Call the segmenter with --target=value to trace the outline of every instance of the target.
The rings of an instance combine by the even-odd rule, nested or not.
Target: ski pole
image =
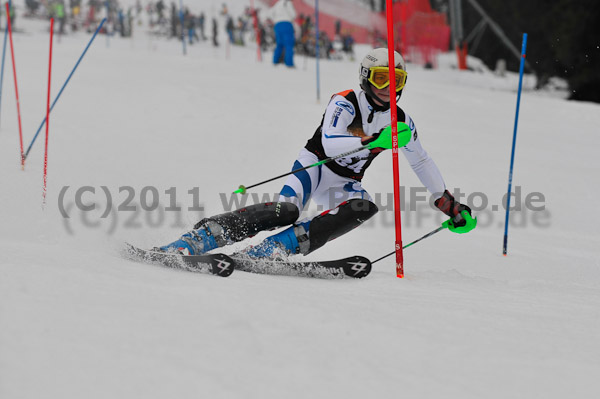
[[[313,167],[319,166],[336,159],[342,158],[347,156],[367,149],[370,150],[377,148],[388,149],[392,149],[392,130],[390,126],[388,126],[378,135],[376,139],[367,144],[353,150],[331,157],[327,158],[305,167],[294,170],[249,186],[240,185],[238,189],[233,192],[235,194],[245,194],[248,189],[261,185],[286,176],[300,172]],[[397,127],[398,143],[403,142],[402,146],[406,145],[411,137],[411,130],[405,123],[399,122]]]
[[[447,223],[445,223],[440,226],[434,230],[415,240],[410,243],[403,246],[402,248],[405,249],[409,247],[426,238],[427,238],[448,227]],[[395,250],[383,256],[372,262],[372,264],[373,264],[392,255],[393,255],[397,252]]]
[[[233,192],[234,193],[245,194],[247,189],[249,189],[272,181],[283,177],[303,171],[310,168],[322,165],[333,160],[347,156],[369,148],[371,147],[368,145],[364,145],[354,150],[344,153],[340,154],[336,156],[327,158],[310,165],[297,169],[291,171],[269,179],[260,182],[249,186],[240,185],[238,189]]]

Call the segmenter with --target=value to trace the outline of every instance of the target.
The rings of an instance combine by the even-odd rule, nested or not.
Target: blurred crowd
[[[81,30],[93,32],[102,18],[107,17],[101,33],[131,37],[138,28],[149,29],[149,33],[159,37],[183,39],[189,44],[207,41],[214,46],[223,45],[219,41],[220,33],[225,33],[224,37],[231,45],[244,46],[250,43],[259,43],[263,51],[271,51],[276,47],[275,22],[269,15],[269,9],[246,7],[240,15],[233,15],[225,2],[219,8],[194,12],[183,1],[183,10],[179,6],[180,2],[160,0],[137,0],[134,5],[124,6],[117,0],[25,0],[24,18],[55,18],[55,24],[58,34],[67,34]],[[315,57],[318,44],[319,57],[330,59],[353,58],[354,39],[349,29],[345,29],[340,20],[335,23],[335,36],[331,37],[324,31],[319,32],[318,41],[313,16],[298,14],[293,20],[295,41],[293,50],[297,54]],[[16,21],[16,13],[11,10],[13,26]]]
[[[24,18],[54,18],[57,34],[66,34],[82,30],[89,32],[94,31],[101,20],[106,16],[107,20],[103,27],[101,33],[118,34],[123,37],[129,37],[133,34],[135,17],[139,18],[143,9],[140,1],[137,1],[135,6],[131,6],[126,8],[120,5],[118,0],[25,0]]]
[[[173,2],[167,7],[164,0],[148,1],[145,7],[154,34],[175,38],[185,37],[189,44],[208,40],[215,46],[219,46],[219,30],[222,29],[226,34],[226,40],[233,45],[244,46],[249,43],[259,43],[263,51],[272,50],[275,46],[274,21],[267,15],[269,11],[259,8],[253,9],[246,7],[240,15],[233,15],[226,3],[222,4],[220,10],[211,12],[208,19],[204,10],[194,14],[184,3],[182,18],[177,5]],[[336,38],[331,38],[324,32],[320,32],[319,38],[320,58],[341,58],[340,53],[353,54],[354,39],[348,30],[342,29],[340,20],[336,25]],[[297,54],[315,55],[316,41],[315,26],[310,16],[299,14],[294,22],[294,27],[296,43],[295,47]]]

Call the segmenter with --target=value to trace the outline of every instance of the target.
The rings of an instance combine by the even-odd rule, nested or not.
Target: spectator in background
[[[204,12],[201,12],[198,18],[198,25],[200,32],[200,36],[204,42],[207,39],[205,35],[204,27],[205,25],[205,16]]]
[[[81,10],[81,0],[70,0],[69,5],[70,10],[71,14],[70,24],[71,30],[72,32],[76,32],[79,28],[78,23],[79,17]]]
[[[242,17],[238,17],[238,20],[236,33],[235,44],[243,46],[245,46],[244,37],[244,36],[246,29],[246,22],[244,18]]]
[[[26,16],[31,16],[35,15],[41,3],[37,0],[25,0],[26,8],[27,6]]]
[[[273,57],[273,62],[275,65],[280,63],[282,54],[285,50],[284,57],[285,65],[293,69],[294,65],[293,57],[294,55],[294,47],[295,43],[294,28],[292,22],[296,16],[296,12],[292,3],[291,0],[279,0],[269,11],[270,16],[274,23],[275,38],[276,46]]]
[[[15,24],[17,15],[16,14],[15,7],[12,1],[9,4],[9,13],[11,25],[11,28],[14,32],[15,28]],[[5,7],[2,7],[2,14],[3,16],[6,9]]]
[[[333,48],[333,44],[329,37],[325,31],[321,31],[319,35],[320,56],[327,59],[331,59],[331,54],[332,54],[334,50]]]
[[[171,37],[178,37],[178,30],[180,23],[180,18],[178,14],[177,8],[174,2],[171,2],[171,11],[170,15],[171,27]]]
[[[118,30],[120,34],[121,37],[126,37],[125,18],[125,16],[122,8],[119,8],[117,13],[118,17]]]
[[[199,41],[199,38],[196,32],[196,19],[194,15],[190,11],[186,6],[184,9],[184,24],[186,32],[188,37],[188,41],[191,46],[195,41]]]
[[[228,36],[229,42],[233,44],[235,42],[234,37],[234,24],[233,19],[231,15],[226,15],[226,27],[225,25],[226,32]]]
[[[61,35],[65,34],[65,29],[66,17],[64,0],[59,0],[54,3],[53,8],[54,6],[54,19],[55,17],[58,21],[59,25],[59,35]]]
[[[342,41],[342,51],[347,54],[350,58],[352,60],[354,60],[354,39],[350,32],[351,31],[345,30],[342,35],[341,37]]]
[[[305,16],[301,15],[300,28],[300,48],[302,52],[307,56],[310,52],[310,45],[311,37],[310,37],[312,26],[311,20],[310,16]]]
[[[218,23],[216,18],[214,16],[212,19],[212,40],[214,48],[219,46],[217,38],[218,32]]]
[[[164,17],[165,4],[164,4],[163,0],[159,0],[156,4],[156,10],[158,14],[158,23],[159,25]]]

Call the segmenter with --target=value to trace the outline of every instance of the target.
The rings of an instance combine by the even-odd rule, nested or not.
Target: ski
[[[184,255],[141,249],[126,243],[122,254],[128,259],[142,262],[159,264],[167,267],[208,274],[214,274],[223,277],[227,277],[233,273],[235,264],[229,256],[222,254]]]
[[[329,279],[356,278],[362,278],[367,276],[371,270],[371,263],[369,259],[361,256],[354,256],[335,260],[323,261],[306,261],[259,259],[250,257],[242,254],[235,254],[231,256],[235,264],[236,269],[248,272],[260,274],[280,275]]]
[[[159,264],[167,267],[210,274],[214,274],[224,277],[231,275],[235,269],[251,273],[288,276],[307,277],[325,279],[361,278],[368,276],[372,268],[370,259],[360,256],[355,256],[333,260],[323,261],[298,261],[287,259],[261,259],[253,258],[243,254],[234,254],[230,257],[223,254],[184,255],[141,249],[126,243],[124,252],[124,256],[129,259],[147,263]]]

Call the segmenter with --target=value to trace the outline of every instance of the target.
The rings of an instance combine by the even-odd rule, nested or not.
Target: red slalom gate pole
[[[392,0],[386,0],[387,34],[388,32],[388,50],[390,103],[391,119],[392,141],[393,170],[394,184],[394,201],[395,223],[395,242],[396,268],[397,278],[404,278],[404,267],[402,241],[400,201],[400,187],[398,157],[397,116],[395,77],[394,37],[393,26]]]
[[[25,160],[23,148],[23,142],[22,129],[19,98],[17,80],[14,52],[10,14],[9,2],[6,3],[7,23],[11,52],[15,88],[17,108],[18,119],[19,133],[20,146],[21,156],[21,165],[23,171],[24,169],[24,162]]]
[[[51,18],[50,23],[50,34],[49,59],[48,82],[47,100],[46,117],[46,126],[45,149],[44,159],[43,182],[43,197],[42,208],[44,208],[46,203],[47,183],[47,175],[48,153],[49,129],[50,100],[51,86],[52,55],[53,44],[54,22],[54,18]]]

